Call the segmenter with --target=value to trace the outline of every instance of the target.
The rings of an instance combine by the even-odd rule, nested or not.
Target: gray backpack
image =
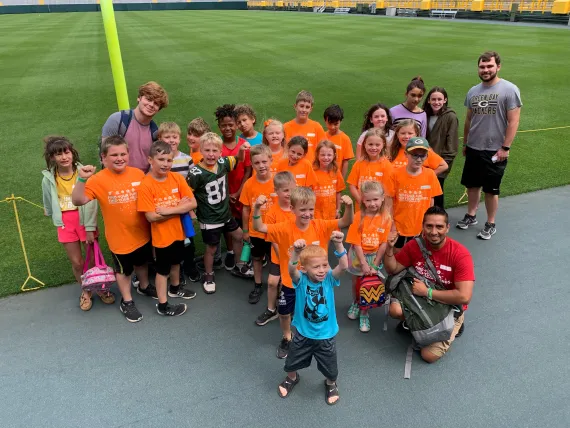
[[[409,267],[394,275],[389,276],[386,281],[386,289],[392,296],[398,300],[402,308],[406,323],[415,341],[419,347],[424,347],[436,342],[449,340],[454,329],[456,314],[460,313],[461,309],[455,306],[445,304],[412,294],[412,286],[414,278],[421,280],[429,287],[436,290],[445,290],[434,265],[429,257],[430,253],[426,248],[421,237],[415,238],[423,254],[427,268],[435,279],[435,283],[419,274],[414,267]]]

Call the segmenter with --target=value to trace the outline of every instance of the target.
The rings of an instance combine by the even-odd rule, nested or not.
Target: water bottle
[[[250,261],[251,251],[251,246],[250,242],[244,241],[241,255],[240,260],[245,263],[249,262]]]
[[[195,236],[195,231],[193,225],[192,219],[189,213],[186,213],[181,215],[181,220],[185,235],[187,238],[191,238]]]

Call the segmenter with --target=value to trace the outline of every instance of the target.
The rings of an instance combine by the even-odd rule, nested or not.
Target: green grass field
[[[422,74],[427,86],[442,85],[450,92],[450,103],[463,118],[462,102],[468,88],[477,83],[476,58],[483,51],[494,48],[504,57],[501,76],[518,84],[524,103],[520,129],[525,130],[570,125],[566,115],[570,61],[570,33],[564,29],[525,27],[411,19],[385,19],[366,16],[343,16],[245,11],[174,11],[170,12],[121,12],[116,15],[130,99],[135,102],[137,85],[155,79],[168,90],[171,105],[157,116],[158,121],[175,120],[183,129],[190,119],[202,115],[212,124],[215,107],[224,103],[250,103],[257,111],[260,125],[267,117],[292,119],[295,94],[301,89],[309,89],[317,99],[312,117],[319,120],[326,105],[338,102],[346,111],[342,128],[355,140],[358,135],[365,109],[379,100],[391,106],[403,100],[406,85],[413,75]],[[105,119],[117,109],[101,17],[98,13],[64,13],[56,14],[0,15],[0,85],[2,96],[0,140],[0,199],[14,193],[41,205],[42,137],[48,134],[67,134],[77,145],[84,163],[96,162],[96,142]],[[568,168],[570,129],[518,134],[504,184],[504,196],[570,183]],[[73,281],[72,273],[51,221],[36,207],[20,203],[20,213],[33,274],[51,286]],[[26,275],[12,208],[0,203],[0,296],[17,293]],[[457,201],[463,191],[459,182],[463,162],[457,161],[446,187],[447,202]]]

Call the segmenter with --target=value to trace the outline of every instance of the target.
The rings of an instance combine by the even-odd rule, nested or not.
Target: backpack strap
[[[131,109],[127,110],[121,110],[121,116],[119,125],[118,130],[118,135],[124,138],[133,116],[133,111],[134,110]]]
[[[150,126],[151,135],[153,142],[154,142],[158,140],[158,125],[152,120],[151,119]]]
[[[430,258],[431,253],[426,247],[423,239],[420,235],[414,238],[418,245],[421,251],[424,258],[426,264],[435,281],[438,285],[443,287],[441,280],[433,263]]]

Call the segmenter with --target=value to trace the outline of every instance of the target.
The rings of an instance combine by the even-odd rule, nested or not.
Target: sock
[[[476,215],[471,215],[467,214],[467,216],[473,219],[476,218]]]
[[[126,301],[123,299],[121,299],[121,303],[124,304],[128,304],[133,302],[133,300]]]
[[[255,288],[261,288],[262,287],[262,283],[255,283]]]
[[[179,290],[180,286],[178,285],[170,285],[170,292],[173,293],[177,293]]]
[[[158,303],[158,306],[159,310],[164,311],[167,309],[168,303],[169,302],[164,302],[166,303]]]
[[[227,253],[230,254],[234,254],[234,251],[232,250],[228,250]]]
[[[270,309],[269,307],[267,308],[270,312],[275,313],[277,309],[276,308],[272,309]]]

